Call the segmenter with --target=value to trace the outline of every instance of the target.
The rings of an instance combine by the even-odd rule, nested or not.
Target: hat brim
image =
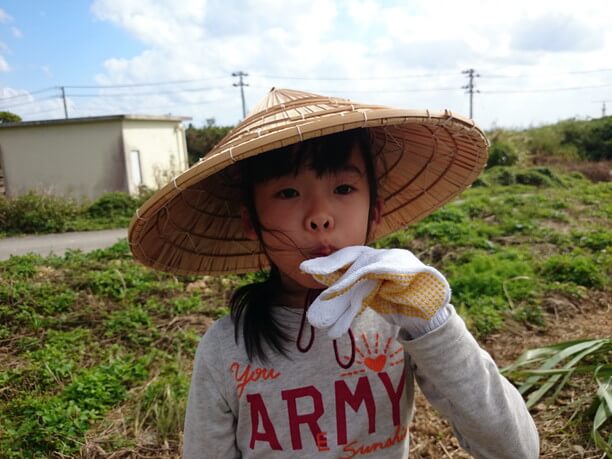
[[[358,128],[368,128],[377,160],[382,162],[379,193],[384,203],[383,214],[375,236],[379,238],[424,218],[454,198],[475,180],[486,163],[488,142],[483,132],[469,119],[454,115],[450,111],[406,110],[352,103],[348,101],[309,95],[313,97],[300,97],[257,111],[241,123],[204,158],[154,194],[138,211],[129,226],[128,237],[133,255],[144,264],[153,268],[182,275],[244,273],[266,268],[268,262],[258,242],[244,238],[240,210],[240,190],[231,166],[241,160],[305,140]]]

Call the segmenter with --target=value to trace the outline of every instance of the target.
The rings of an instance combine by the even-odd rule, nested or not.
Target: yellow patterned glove
[[[424,330],[432,329],[431,320],[437,325],[445,320],[448,314],[446,310],[440,311],[450,302],[450,288],[445,277],[434,268],[425,265],[408,250],[398,249],[375,249],[363,246],[354,246],[344,248],[328,256],[308,260],[299,265],[302,271],[312,275],[319,282],[329,287],[312,303],[306,316],[312,325],[319,328],[329,328],[329,337],[336,338],[346,333],[353,320],[364,308],[369,307],[377,312],[390,322],[418,335]]]

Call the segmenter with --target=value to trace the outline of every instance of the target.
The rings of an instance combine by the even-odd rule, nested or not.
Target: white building
[[[4,193],[8,196],[18,196],[31,190],[41,193],[93,199],[106,192],[121,191],[136,194],[142,185],[155,189],[163,185],[178,173],[188,168],[188,162],[185,133],[181,123],[191,118],[130,115],[106,116],[0,124],[0,180],[4,179]]]

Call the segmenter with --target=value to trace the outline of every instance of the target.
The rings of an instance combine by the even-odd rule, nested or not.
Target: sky
[[[11,111],[26,120],[129,114],[186,116],[197,127],[213,122],[219,125],[234,125],[243,118],[238,72],[246,73],[243,87],[247,112],[261,100],[272,87],[284,87],[371,104],[434,110],[445,109],[466,116],[470,115],[469,75],[466,71],[474,69],[472,117],[483,129],[504,128],[519,129],[547,124],[574,117],[588,119],[612,113],[612,4],[607,0],[500,0],[433,1],[429,0],[93,0],[0,0],[0,111]]]

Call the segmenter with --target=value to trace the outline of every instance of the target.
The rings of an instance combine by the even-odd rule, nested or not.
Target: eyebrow
[[[331,173],[339,173],[344,172],[355,173],[360,176],[363,176],[363,173],[360,168],[355,165],[351,163],[348,163],[341,166],[335,171],[331,171]]]

